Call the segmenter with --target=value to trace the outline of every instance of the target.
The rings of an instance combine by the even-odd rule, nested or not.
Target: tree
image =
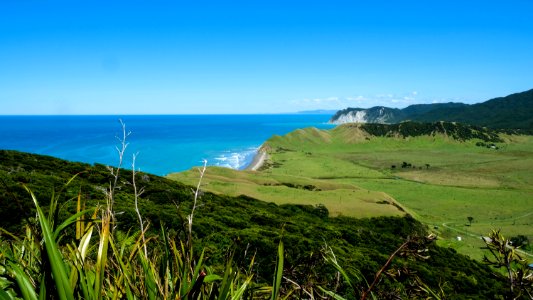
[[[471,226],[472,221],[473,223],[474,218],[470,216],[467,217],[467,218],[469,222],[469,226]]]

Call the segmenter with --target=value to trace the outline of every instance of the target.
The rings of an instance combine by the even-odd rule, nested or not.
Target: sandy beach
[[[267,152],[261,149],[259,149],[257,153],[254,157],[252,161],[245,169],[246,170],[257,171],[264,163],[268,156]]]

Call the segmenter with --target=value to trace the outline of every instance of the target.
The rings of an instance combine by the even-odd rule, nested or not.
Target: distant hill
[[[377,106],[368,109],[356,108],[349,108],[339,111],[331,118],[330,122],[335,124],[354,123],[395,123],[401,121],[404,117],[405,114],[399,109],[390,108],[381,106]]]
[[[382,106],[378,106],[366,109],[360,108],[349,108],[338,111],[330,120],[331,123],[339,124],[350,123],[372,123],[391,124],[419,117],[436,110],[443,109],[462,108],[468,106],[467,104],[457,103],[449,102],[451,103],[423,104],[412,105],[403,109],[391,108]]]
[[[360,123],[352,123],[342,124],[330,130],[321,130],[311,127],[294,131],[284,136],[274,136],[264,144],[269,148],[272,140],[279,144],[281,140],[287,147],[292,148],[288,145],[301,145],[306,143],[317,144],[328,144],[334,141],[348,144],[367,140],[372,137],[380,137],[401,138],[427,136],[440,136],[452,140],[461,142],[471,140],[480,140],[486,143],[499,143],[503,141],[496,131],[489,129],[477,126],[451,122],[434,122],[424,123],[413,121],[407,121],[396,124]]]
[[[477,139],[487,142],[502,142],[501,138],[494,131],[480,127],[458,123],[445,122],[421,123],[411,121],[408,121],[397,124],[356,124],[357,127],[371,135],[376,136],[394,136],[407,137],[444,135],[455,140],[462,141]],[[347,127],[351,125],[343,125]]]
[[[482,103],[475,104],[462,107],[449,107],[432,110],[412,118],[413,120],[426,121],[432,121],[439,120],[460,122],[500,129],[533,129],[533,89],[528,91],[514,94],[505,97],[495,98]]]
[[[421,104],[409,106],[403,109],[397,109],[379,106],[367,109],[357,108],[348,108],[337,112],[330,120],[331,123],[340,124],[356,122],[361,123],[372,123],[393,124],[408,120],[431,122],[439,121],[458,122],[497,129],[517,129],[529,132],[533,132],[533,89],[528,91],[517,93],[504,97],[495,98],[485,102],[471,105],[460,103]]]
[[[451,109],[461,109],[469,106],[467,104],[450,102],[448,103],[444,103],[424,104],[419,104],[411,105],[403,109],[402,112],[408,116],[412,117],[426,114],[436,110]]]

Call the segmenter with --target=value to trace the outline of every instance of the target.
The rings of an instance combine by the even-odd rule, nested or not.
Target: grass
[[[255,274],[251,272],[254,262],[252,258],[249,270],[244,274],[233,263],[232,253],[228,253],[223,276],[216,275],[210,267],[205,265],[204,252],[199,255],[194,252],[192,232],[184,239],[169,235],[162,224],[159,235],[152,235],[145,239],[145,231],[137,232],[134,228],[126,233],[115,231],[113,222],[112,199],[106,199],[106,206],[98,206],[85,210],[80,210],[84,205],[80,193],[77,198],[77,212],[60,221],[64,205],[60,205],[59,199],[64,189],[52,197],[48,214],[42,210],[38,200],[29,188],[26,188],[33,202],[37,213],[35,219],[25,226],[26,234],[20,238],[0,228],[0,233],[7,235],[8,239],[0,235],[0,299],[59,299],[63,300],[80,299],[241,299],[244,293],[249,290]],[[280,293],[281,275],[283,268],[283,257],[278,257],[273,288],[263,286],[264,291],[255,293],[264,295],[272,294],[272,299],[277,299]],[[189,230],[192,231],[193,209],[189,217]],[[280,240],[278,256],[283,256],[283,244]],[[195,207],[199,192],[198,188],[195,192],[194,203]],[[114,197],[114,193],[108,192],[106,197]],[[67,229],[76,226],[76,231]],[[72,180],[65,185],[66,189]],[[111,184],[110,192],[114,189]]]
[[[49,209],[42,211],[38,198],[27,188],[38,215],[26,224],[26,235],[18,237],[0,228],[0,299],[61,299],[265,299],[270,295],[270,299],[302,298],[303,293],[312,299],[327,294],[339,296],[334,292],[353,293],[340,288],[340,282],[326,285],[330,279],[336,275],[327,268],[328,259],[323,262],[324,244],[331,245],[345,256],[342,260],[343,264],[357,256],[365,268],[375,264],[365,253],[373,253],[372,258],[383,256],[399,241],[411,243],[412,237],[422,233],[420,224],[411,218],[386,218],[370,221],[365,219],[358,226],[356,220],[341,222],[337,219],[329,219],[326,214],[317,215],[312,207],[296,206],[283,208],[257,201],[255,205],[236,212],[234,209],[253,199],[239,199],[228,205],[232,214],[221,206],[211,207],[207,201],[196,206],[200,193],[198,188],[194,191],[193,204],[187,223],[182,225],[188,228],[185,235],[171,234],[162,223],[159,231],[138,231],[134,218],[128,231],[119,231],[115,225],[109,199],[100,202],[106,205],[88,205],[89,209],[84,209],[87,199],[80,193],[64,202],[62,197],[82,174],[77,174],[57,193],[52,193]],[[244,253],[237,251],[239,242],[228,248],[222,241],[210,249],[193,247],[193,241],[204,243],[191,235],[194,207],[202,208],[200,215],[212,210],[222,217],[245,219],[247,214],[254,214],[260,226],[250,219],[243,221],[244,229],[256,234],[268,242],[249,242]],[[272,242],[278,245],[272,274],[262,268],[262,277],[272,275],[272,286],[259,280],[259,261],[272,261],[275,250],[256,249],[253,255],[253,246],[268,247]],[[355,295],[364,290],[367,294],[380,289],[359,279],[352,288]],[[213,250],[225,257],[225,265],[206,265]],[[123,200],[124,186],[115,189],[109,188],[104,196]],[[220,236],[232,235],[231,230],[219,221],[209,221],[210,226],[217,226]],[[270,228],[269,221],[283,216],[287,219],[282,226],[282,236],[277,239],[277,223]],[[418,251],[443,252],[428,243],[414,245]],[[352,243],[371,248],[362,252],[351,247]],[[66,203],[77,200],[75,213]],[[418,293],[417,286],[424,284],[416,282],[416,287],[403,293]],[[310,256],[305,252],[311,243],[321,247],[313,247]],[[386,263],[374,277],[379,278],[382,271],[390,266]],[[238,236],[242,247],[246,237],[241,232]],[[149,226],[148,221],[140,217],[140,211],[135,207],[141,222]],[[131,185],[135,185],[136,172],[132,172]],[[350,238],[349,244],[342,235],[348,233]],[[359,242],[359,235],[368,235],[366,239]],[[286,253],[282,238],[288,240]],[[241,263],[250,260],[247,270]],[[134,187],[130,191],[137,196],[138,189]],[[328,258],[334,254],[328,245]],[[390,231],[389,235],[380,234],[381,230]],[[274,207],[276,211],[261,209]],[[379,242],[367,245],[369,240]],[[283,268],[285,260],[289,268]],[[308,271],[297,270],[306,267]],[[335,269],[341,268],[336,262]],[[301,229],[297,234],[290,233]],[[382,290],[389,291],[386,285]],[[207,198],[213,195],[203,194]]]
[[[159,235],[146,238],[147,228],[139,210],[138,201],[145,188],[137,189],[134,154],[131,174],[132,180],[126,183],[133,186],[136,213],[139,219],[140,232],[130,228],[126,234],[116,231],[115,192],[121,189],[119,176],[125,151],[128,144],[125,139],[130,136],[121,120],[123,138],[118,138],[120,145],[117,149],[119,157],[118,168],[108,168],[113,179],[105,190],[105,205],[97,205],[88,210],[80,210],[85,206],[80,189],[77,197],[77,212],[63,220],[59,217],[67,206],[59,202],[62,195],[80,173],[73,176],[58,193],[53,192],[47,214],[43,211],[35,194],[25,185],[37,213],[35,219],[25,224],[26,234],[22,239],[0,228],[0,233],[5,233],[11,238],[5,239],[0,235],[0,299],[18,299],[18,295],[27,300],[48,299],[164,299],[241,299],[255,275],[250,272],[253,265],[253,259],[247,274],[242,274],[234,267],[232,254],[228,252],[223,278],[217,275],[204,265],[204,250],[199,256],[194,252],[193,219],[200,192],[201,183],[205,168],[201,169],[193,199],[193,205],[187,218],[188,233],[185,239],[169,235],[162,223]],[[283,268],[283,244],[280,240],[276,275],[271,290],[273,300],[278,298]],[[76,230],[73,236],[69,236],[67,228],[76,226]],[[94,210],[92,218],[87,215]]]
[[[217,193],[236,195],[244,194],[258,199],[278,203],[323,204],[335,215],[362,217],[403,214],[399,207],[436,230],[441,235],[441,244],[450,246],[462,253],[478,258],[482,256],[480,236],[485,235],[493,228],[500,228],[506,236],[525,235],[533,241],[533,175],[533,136],[502,136],[505,142],[498,144],[499,150],[476,146],[477,140],[457,141],[443,135],[402,138],[396,137],[374,137],[357,128],[342,126],[328,131],[309,128],[295,131],[284,136],[274,136],[265,143],[264,149],[268,151],[270,158],[264,169],[258,172],[211,168],[206,172],[207,190]],[[189,183],[194,181],[194,173],[184,172],[170,175],[170,178]],[[316,187],[315,191],[288,187],[287,185]],[[461,242],[457,241],[458,232],[469,233]],[[411,164],[411,168],[400,168],[404,162]],[[473,223],[468,227],[467,217],[473,217]],[[442,224],[448,227],[445,231]]]
[[[78,176],[102,182],[95,169],[76,173],[58,193],[53,192],[48,211],[41,209],[36,196],[27,188],[37,213],[35,218],[27,219],[25,235],[18,237],[0,229],[0,299],[11,299],[21,295],[24,299],[138,299],[203,299],[280,298],[328,295],[336,299],[345,299],[335,291],[352,296],[377,298],[391,292],[410,298],[432,295],[439,300],[444,293],[443,286],[433,284],[431,288],[415,275],[400,282],[398,277],[390,281],[380,276],[387,270],[394,274],[409,265],[415,274],[421,271],[429,278],[444,278],[454,286],[448,293],[501,294],[501,282],[491,279],[485,266],[456,255],[452,251],[431,245],[434,238],[412,217],[371,219],[329,218],[320,204],[326,203],[337,215],[346,214],[368,216],[404,214],[404,209],[386,193],[358,187],[358,180],[378,181],[391,180],[391,174],[362,162],[343,165],[343,156],[324,153],[304,170],[287,169],[280,173],[282,164],[274,155],[271,167],[260,172],[240,172],[219,168],[210,169],[208,173],[195,173],[196,181],[192,206],[185,205],[184,209],[190,212],[185,223],[181,224],[185,231],[170,233],[162,223],[159,231],[148,231],[149,224],[156,224],[142,217],[140,207],[145,215],[151,215],[148,203],[155,198],[160,200],[149,186],[136,188],[136,171],[118,181],[119,169],[110,169],[111,180],[98,204],[85,211],[85,200],[92,199],[90,195],[82,196],[82,189],[70,186]],[[206,193],[204,203],[197,203],[202,179],[208,180],[211,187],[235,188],[235,193],[248,192],[292,202],[312,203],[318,206],[290,205],[278,206],[247,198],[219,198],[227,207],[212,205],[216,195]],[[201,243],[218,234],[219,241],[213,249],[193,247],[193,240],[198,241],[192,232],[193,215],[196,207],[216,217],[216,221],[200,221],[194,227],[206,237]],[[129,203],[134,204],[139,224],[135,225],[135,217],[126,223],[130,225],[126,231],[118,230],[124,211],[115,214],[113,203],[123,207],[125,190],[132,192]],[[273,263],[272,286],[255,281],[259,276],[256,259]],[[237,265],[237,260],[246,260],[249,245],[243,231],[249,231],[260,239],[250,243],[257,246],[247,269]],[[472,282],[465,284],[447,265],[452,261],[472,274]],[[213,250],[226,252],[222,268],[206,266],[205,262],[215,254]],[[345,262],[357,262],[363,271],[354,268],[342,269],[328,245],[333,245]],[[229,249],[225,239],[232,235],[230,227],[221,225],[222,218],[242,230]],[[353,291],[342,289],[340,277],[335,280],[322,259],[341,274]],[[328,138],[325,132],[311,131],[312,137],[303,136],[299,143]],[[476,281],[476,277],[495,290],[473,289],[467,285]],[[156,178],[144,174],[141,181],[148,186]],[[460,229],[448,225],[442,230],[452,235]],[[77,199],[76,212],[72,214],[67,203]],[[236,255],[239,242],[247,245],[245,252]],[[173,187],[159,183],[157,187],[167,192]],[[64,199],[72,190],[78,190],[76,197]],[[301,159],[314,154],[306,152],[293,157]],[[278,239],[275,231],[281,224],[283,235]],[[320,173],[320,165],[325,162],[327,172]],[[173,202],[178,210],[176,217],[183,219],[179,211],[180,204]],[[331,283],[332,290],[324,290],[324,283]],[[277,257],[272,259],[276,252],[271,243],[277,243]],[[367,278],[379,267],[371,282]],[[277,152],[298,154],[279,148]],[[151,195],[144,199],[140,197],[145,191]],[[29,159],[41,166],[42,160]],[[312,249],[311,255],[303,254],[306,249]],[[392,264],[395,256],[404,258]],[[20,167],[25,161],[13,160]],[[323,248],[309,246],[318,242]],[[522,215],[518,220],[527,219],[529,215]],[[156,209],[159,217],[165,211]],[[331,157],[332,165],[328,165],[327,157]],[[285,253],[283,239],[288,242]],[[256,206],[245,206],[254,201]],[[306,279],[299,285],[298,278]],[[283,162],[294,163],[291,158]],[[57,161],[61,166],[69,163]],[[438,267],[444,262],[446,268]]]
[[[211,167],[206,173],[204,180],[204,189],[216,193],[232,196],[246,195],[258,199],[279,204],[289,203],[294,204],[309,204],[313,205],[326,204],[331,215],[336,216],[341,215],[353,217],[392,216],[397,216],[405,214],[394,205],[394,199],[382,192],[363,189],[354,185],[340,182],[333,182],[329,180],[319,180],[303,176],[278,174],[274,175],[249,171],[245,172],[216,167]],[[169,178],[189,184],[193,181],[194,171],[169,175]]]

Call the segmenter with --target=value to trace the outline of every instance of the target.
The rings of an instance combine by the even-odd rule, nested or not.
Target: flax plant
[[[485,249],[487,249],[490,254],[483,257],[483,262],[488,265],[496,269],[503,270],[506,275],[509,292],[509,299],[520,299],[521,297],[533,299],[533,271],[527,260],[521,254],[519,249],[513,245],[510,239],[504,237],[500,230],[492,230],[488,237],[482,237],[486,245]]]
[[[34,224],[26,224],[26,235],[20,238],[5,232],[0,237],[0,299],[58,299],[62,300],[81,299],[243,299],[252,289],[254,275],[253,270],[255,258],[252,258],[248,271],[242,273],[233,262],[233,251],[229,253],[222,277],[216,274],[205,264],[207,259],[203,251],[196,257],[193,251],[193,221],[200,195],[201,181],[206,170],[206,162],[203,163],[198,184],[193,192],[193,205],[187,220],[187,239],[181,240],[172,238],[162,224],[158,234],[149,236],[147,231],[150,224],[144,224],[138,204],[143,188],[137,186],[135,164],[133,163],[132,182],[135,204],[140,230],[133,229],[126,233],[114,229],[116,217],[113,211],[115,193],[118,188],[120,167],[111,170],[112,180],[105,194],[104,206],[97,205],[86,210],[81,192],[71,200],[77,200],[75,212],[62,221],[59,216],[64,215],[66,206],[59,203],[61,192],[74,182],[75,176],[57,193],[52,196],[47,214],[41,209],[41,205],[31,190],[27,190],[37,212]],[[267,289],[272,300],[279,299],[283,268],[283,245],[280,241],[273,286]],[[123,133],[118,150],[121,164],[127,144],[126,139],[129,135],[121,121]]]
[[[376,287],[381,281],[395,258],[400,255],[411,258],[424,260],[430,258],[426,254],[428,246],[436,239],[435,235],[431,234],[427,236],[421,236],[409,237],[389,256],[387,260],[375,274],[374,279],[371,283],[367,282],[358,269],[351,277],[346,270],[340,265],[332,249],[327,245],[322,249],[322,253],[325,260],[335,268],[337,272],[337,277],[345,283],[349,288],[352,296],[361,300],[372,299],[378,299],[377,293],[375,293]],[[417,293],[416,298],[421,297],[425,299],[433,299],[440,300],[442,297],[442,293],[436,292],[428,286],[418,277],[414,275],[414,288],[409,296],[412,297]],[[337,294],[334,290],[328,290],[320,286],[319,289],[325,296],[338,300],[343,300],[347,299],[345,296]],[[395,295],[399,300],[401,295]],[[399,272],[397,270],[391,273]]]
[[[26,235],[22,239],[14,237],[12,241],[2,240],[0,251],[0,299],[16,299],[15,296],[25,299],[141,299],[196,299],[201,298],[224,299],[240,299],[252,281],[253,275],[243,276],[234,268],[231,257],[226,266],[223,277],[211,273],[210,269],[204,265],[205,259],[203,251],[198,259],[193,258],[188,246],[188,241],[176,241],[171,239],[162,225],[159,236],[143,238],[144,232],[125,234],[111,232],[111,214],[108,208],[83,210],[80,195],[78,199],[77,212],[61,223],[52,223],[53,215],[59,215],[60,206],[52,204],[53,210],[45,214],[33,193],[28,190],[36,208],[38,227],[34,228],[28,225]],[[78,239],[74,238],[64,246],[60,244],[60,237],[67,233],[63,231],[71,225],[75,226]],[[87,219],[87,214],[92,212],[92,216]],[[145,247],[149,255],[145,255]]]

